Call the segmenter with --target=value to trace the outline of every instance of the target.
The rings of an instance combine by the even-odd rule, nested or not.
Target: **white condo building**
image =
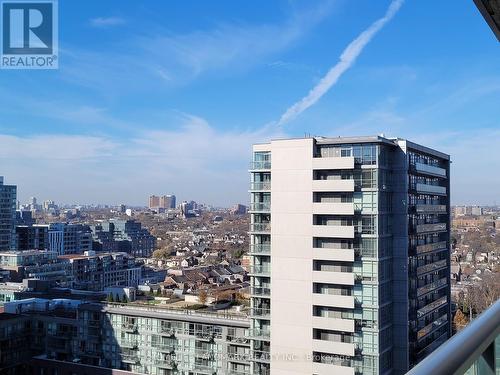
[[[335,375],[403,374],[447,339],[450,335],[449,184],[449,156],[406,140],[375,137],[284,139],[254,146],[251,167],[250,239],[252,312],[250,333],[252,356],[252,370],[253,374],[291,375],[296,374]]]

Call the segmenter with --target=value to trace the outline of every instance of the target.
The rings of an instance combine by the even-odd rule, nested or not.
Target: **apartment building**
[[[151,195],[149,198],[148,203],[148,207],[151,209],[159,207],[160,203],[160,197],[155,195]]]
[[[16,232],[17,246],[17,250],[34,250],[32,249],[44,250],[49,249],[49,244],[48,225],[38,225],[17,225],[15,228]]]
[[[34,298],[4,304],[6,313],[0,315],[0,344],[7,344],[0,360],[0,366],[8,364],[13,368],[11,374],[36,374],[59,373],[71,366],[70,374],[111,373],[102,371],[103,368],[120,370],[153,375],[182,374],[249,374],[249,341],[247,337],[249,324],[247,315],[162,308],[135,305],[88,303],[71,300],[48,300]]]
[[[72,287],[72,271],[70,262],[59,261],[56,251],[44,250],[25,250],[23,251],[12,251],[0,253],[0,271],[3,275],[3,281],[17,283],[21,283],[27,279],[33,279],[45,281],[52,286],[68,287]]]
[[[450,335],[449,170],[450,159],[448,155],[406,140],[374,137],[284,139],[254,146],[251,166],[250,207],[251,303],[252,309],[250,331],[253,373],[278,375],[299,374],[403,374],[447,339]]]
[[[170,195],[165,195],[159,196],[153,195],[149,197],[148,207],[151,209],[159,209],[159,208],[167,210],[170,209],[174,209],[176,206],[176,196],[172,194],[168,194]]]
[[[14,185],[4,185],[4,176],[0,176],[0,251],[12,250],[15,249],[16,242],[15,233],[16,209],[16,205],[17,187]]]
[[[166,209],[174,209],[176,206],[176,196],[174,195],[164,195],[160,197],[159,207]]]
[[[142,275],[142,265],[137,263],[135,258],[126,253],[103,253],[87,252],[86,254],[80,255],[71,254],[58,257],[59,263],[68,263],[71,277],[72,285],[74,289],[90,291],[103,291],[106,287],[121,286],[137,286]]]
[[[115,251],[126,252],[138,257],[150,257],[155,248],[156,244],[156,239],[146,228],[142,228],[141,223],[134,220],[111,219],[107,221],[101,221],[99,224],[92,226],[93,236],[94,240],[93,244],[96,251]]]

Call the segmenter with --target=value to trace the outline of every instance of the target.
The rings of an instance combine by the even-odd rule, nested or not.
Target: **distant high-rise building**
[[[160,197],[159,206],[160,208],[169,209],[174,209],[176,206],[176,199],[175,195],[164,195]]]
[[[403,374],[449,338],[451,333],[450,268],[450,212],[449,155],[406,140],[376,137],[285,139],[254,146],[251,168],[250,243],[251,307],[252,373],[257,374],[384,374]]]
[[[471,206],[471,215],[480,216],[483,214],[483,210],[482,207],[477,206],[473,206],[472,208]]]
[[[51,211],[55,211],[58,210],[58,207],[53,200],[45,200],[43,203],[43,210],[47,212]]]
[[[464,206],[456,206],[454,212],[455,216],[465,216],[466,214],[466,207]]]
[[[163,210],[174,209],[176,206],[176,199],[175,195],[164,195],[160,196],[152,195],[149,199],[149,208],[152,209],[165,209]]]
[[[159,197],[155,195],[151,195],[149,198],[149,200],[148,207],[151,209],[159,207],[160,203],[160,199]]]
[[[232,213],[238,215],[246,214],[247,212],[247,207],[244,205],[240,204],[236,204],[236,205],[232,207],[231,212]]]
[[[16,233],[15,234],[16,211],[16,203],[17,187],[14,185],[4,185],[4,176],[0,176],[0,251],[15,249]]]

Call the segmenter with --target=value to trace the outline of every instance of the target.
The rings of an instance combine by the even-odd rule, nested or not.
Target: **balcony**
[[[255,319],[255,318],[260,319],[270,319],[270,309],[268,308],[255,308],[255,307],[250,309],[250,316]]]
[[[446,169],[421,163],[415,163],[412,167],[413,170],[420,174],[424,174],[437,177],[441,177],[446,178]]]
[[[500,362],[498,362],[500,345],[495,345],[495,339],[498,343],[498,337],[500,333],[500,301],[497,301],[494,305],[480,315],[461,331],[443,344],[411,370],[407,373],[410,375],[447,374],[496,374],[500,373]]]
[[[432,224],[420,224],[416,226],[416,233],[436,232],[440,232],[448,230],[447,229],[447,224],[445,223],[436,223]]]
[[[270,255],[271,249],[271,245],[269,244],[251,244],[250,247],[249,254],[252,255]]]
[[[250,289],[250,293],[252,296],[259,297],[270,297],[271,295],[271,290],[270,288],[262,287],[251,287]]]
[[[354,169],[354,157],[314,157],[312,163],[312,168],[315,170],[320,170],[329,169],[333,170],[344,169]]]
[[[251,171],[255,171],[270,170],[271,168],[271,161],[252,161],[254,162],[250,162],[249,168]]]
[[[270,212],[271,208],[271,203],[269,202],[252,202],[254,203],[250,203],[249,211],[252,212]]]
[[[248,337],[251,339],[258,340],[262,340],[266,341],[270,339],[270,331],[268,330],[256,328],[254,329],[250,329],[248,332]]]
[[[341,202],[337,203],[321,202],[314,202],[313,205],[312,212],[313,214],[336,215],[354,215],[354,203],[345,203]]]
[[[313,339],[313,343],[312,347],[313,351],[318,352],[328,353],[349,356],[354,356],[354,352],[355,346],[353,343],[348,343],[342,342]]]
[[[436,271],[444,268],[447,267],[447,261],[448,260],[445,259],[437,261],[436,262],[417,267],[417,276],[420,276],[427,273]]]
[[[354,249],[347,249],[325,248],[312,248],[312,255],[314,260],[342,261],[353,262],[355,253]]]
[[[339,331],[346,332],[355,332],[354,319],[346,319],[325,317],[313,316],[313,328]]]
[[[138,343],[137,341],[123,340],[120,342],[120,346],[124,348],[130,349],[134,349],[134,350],[138,348]]]
[[[440,242],[416,246],[416,252],[418,255],[431,252],[442,249],[445,250],[447,249],[447,243],[446,241],[442,241]]]
[[[427,184],[417,183],[415,189],[417,192],[427,194],[443,195],[444,197],[446,194],[446,187],[435,185],[431,185]]]
[[[418,310],[417,311],[417,317],[420,318],[441,307],[447,304],[447,298],[448,297],[444,296]]]
[[[269,277],[270,275],[270,265],[252,265],[254,266],[250,266],[248,272],[251,275],[258,276],[262,276]]]
[[[271,223],[267,222],[269,223],[251,223],[250,226],[250,232],[255,233],[263,233],[267,234],[270,233],[271,229]]]
[[[350,309],[354,308],[354,297],[352,296],[339,295],[329,294],[313,293],[312,300],[313,305],[346,308],[350,308]]]
[[[354,238],[354,226],[326,225],[313,225],[312,234],[313,237],[318,237],[339,238]]]
[[[342,272],[320,271],[313,271],[312,277],[312,281],[318,283],[336,284],[345,285],[354,285],[354,274],[351,272]]]
[[[431,353],[437,348],[441,345],[449,338],[448,336],[448,332],[444,332],[443,334],[433,341],[423,349],[418,352],[417,355],[417,359],[421,360],[428,356]]]
[[[130,355],[122,354],[121,357],[121,361],[125,363],[136,364],[140,364],[140,359],[138,355]]]
[[[417,332],[417,340],[420,340],[432,332],[433,332],[438,328],[444,325],[448,320],[448,315],[444,314],[433,322],[424,327]]]
[[[251,182],[250,187],[250,191],[270,191],[271,189],[271,181],[266,181],[264,182]]]
[[[313,370],[314,374],[321,375],[329,375],[333,374],[338,375],[355,375],[355,371],[354,367],[351,367],[351,361],[346,359],[338,359],[337,361],[333,360],[330,360],[330,363],[325,363],[313,362]]]
[[[339,179],[337,180],[313,180],[312,184],[312,188],[313,192],[354,192],[354,180]]]
[[[419,205],[416,205],[415,208],[417,213],[440,213],[445,214],[447,211],[447,206],[445,205],[424,204],[423,204]]]
[[[447,279],[446,277],[430,283],[417,289],[417,297],[419,297],[433,291],[438,289],[447,285]]]
[[[137,324],[128,323],[124,323],[123,325],[122,323],[122,330],[124,330],[126,332],[132,333],[136,333],[138,332],[138,328]]]

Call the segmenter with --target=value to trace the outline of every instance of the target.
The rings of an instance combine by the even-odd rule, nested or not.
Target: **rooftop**
[[[450,156],[449,155],[433,149],[410,141],[403,138],[398,138],[386,137],[383,135],[359,136],[346,136],[330,137],[316,136],[296,137],[277,139],[272,139],[271,142],[288,140],[313,139],[318,145],[343,144],[377,143],[384,144],[397,147],[399,142],[407,142],[408,146],[419,151],[427,153],[449,160]],[[270,143],[259,143],[255,145],[265,145]]]

